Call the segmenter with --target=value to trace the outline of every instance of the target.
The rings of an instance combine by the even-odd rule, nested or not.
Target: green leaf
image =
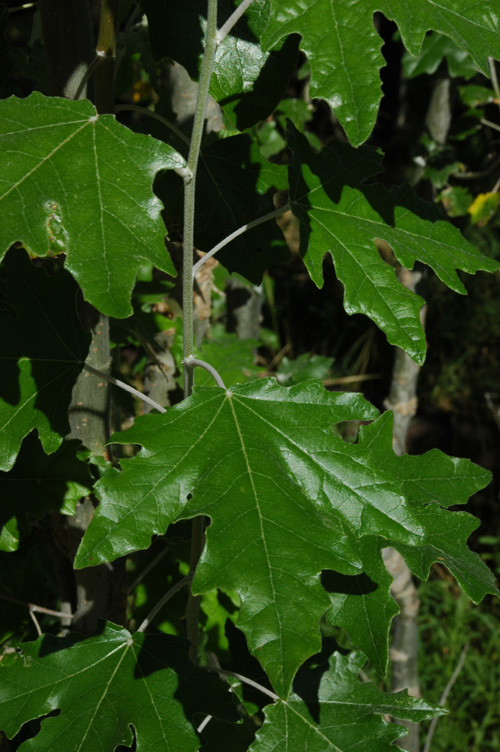
[[[337,0],[291,0],[284,5],[280,0],[271,0],[271,15],[262,39],[264,49],[270,49],[289,33],[301,34],[301,49],[307,54],[311,68],[311,96],[325,99],[334,110],[351,143],[356,146],[364,142],[373,129],[381,97],[380,69],[385,63],[381,53],[382,40],[375,31],[373,17],[374,11],[381,11],[389,19],[397,23],[405,46],[412,55],[418,55],[426,32],[430,29],[446,34],[474,59],[480,69],[487,74],[487,55],[500,60],[500,22],[495,2],[473,3],[468,0],[453,0],[453,4],[442,3],[438,5],[432,0],[421,0],[409,3],[404,0]]]
[[[451,186],[446,188],[438,194],[437,198],[441,203],[449,216],[452,217],[464,216],[468,213],[468,209],[474,201],[473,197],[469,190],[461,186]]]
[[[229,120],[241,131],[268,117],[278,104],[295,69],[298,53],[298,41],[296,37],[292,37],[276,45],[277,49],[267,52],[262,51],[259,40],[267,24],[270,5],[269,0],[256,0],[218,47],[215,58],[209,93],[221,106]],[[198,80],[202,59],[203,48],[202,44],[206,31],[206,3],[199,0],[186,0],[173,10],[166,0],[143,0],[142,4],[148,17],[150,41],[153,54],[157,60],[167,57],[172,58],[185,67],[192,79]],[[218,4],[218,28],[222,26],[238,4],[227,0],[220,0]],[[190,33],[186,37],[186,28]]]
[[[473,602],[478,603],[488,593],[499,594],[493,574],[476,553],[470,551],[466,543],[469,536],[480,524],[475,516],[462,512],[450,512],[442,507],[466,503],[471,495],[485,487],[491,481],[491,474],[468,460],[450,457],[435,449],[420,456],[405,455],[401,457],[387,451],[392,445],[392,413],[386,413],[376,423],[360,428],[359,442],[364,446],[370,447],[374,455],[384,462],[388,473],[400,477],[402,484],[402,490],[417,518],[426,531],[426,535],[418,545],[411,547],[397,543],[390,543],[399,550],[414,573],[421,579],[427,579],[432,563],[438,562],[446,566]]]
[[[419,54],[414,57],[407,53],[403,54],[402,65],[406,78],[413,78],[424,73],[431,75],[435,73],[443,58],[446,57],[450,77],[462,77],[468,79],[477,74],[478,70],[470,57],[461,47],[448,37],[435,33],[426,35]]]
[[[348,632],[354,645],[366,654],[374,669],[384,677],[387,671],[389,631],[393,617],[398,613],[399,609],[390,592],[392,580],[384,564],[380,550],[385,543],[371,535],[357,540],[356,551],[362,563],[363,573],[351,576],[344,575],[334,572],[324,572],[322,580],[322,584],[329,593],[332,606],[325,615],[326,622],[331,625],[341,627]]]
[[[100,482],[97,487],[101,502],[77,553],[76,566],[83,567],[111,560],[130,551],[149,546],[152,534],[163,534],[169,522],[206,514],[213,520],[207,532],[207,546],[192,586],[198,594],[221,586],[237,591],[243,603],[237,625],[245,632],[250,647],[280,692],[286,692],[298,666],[319,647],[318,620],[330,603],[318,576],[323,568],[355,575],[360,566],[349,536],[376,534],[394,536],[408,543],[419,540],[421,529],[415,524],[396,485],[379,468],[366,461],[370,452],[342,441],[332,430],[333,423],[356,418],[372,419],[376,410],[356,394],[328,393],[319,382],[308,382],[286,390],[270,378],[228,389],[198,387],[191,398],[162,415],[150,415],[137,419],[133,428],[112,438],[114,442],[142,444],[143,449],[135,459],[122,462],[122,473]]]
[[[82,288],[85,298],[103,313],[123,318],[131,313],[130,296],[138,269],[146,259],[167,273],[176,275],[164,243],[165,229],[160,217],[161,203],[151,190],[154,177],[160,170],[184,166],[184,159],[169,146],[142,134],[136,134],[121,125],[110,115],[98,116],[91,102],[44,97],[36,92],[25,99],[10,98],[0,103],[0,145],[4,158],[0,180],[0,209],[3,219],[0,231],[0,256],[4,254],[12,243],[21,241],[31,255],[42,256],[67,253],[66,265]]]
[[[312,152],[306,139],[290,123],[288,131],[289,142],[293,152],[293,162],[290,168],[290,201],[294,214],[300,219],[300,251],[312,279],[320,288],[323,283],[322,263],[326,252],[330,252],[333,258],[337,276],[345,287],[344,307],[347,313],[365,313],[385,332],[389,342],[402,348],[420,364],[425,358],[425,338],[419,315],[423,300],[400,284],[392,267],[381,258],[374,242],[378,239],[388,242],[402,266],[411,269],[417,259],[433,268],[441,280],[456,292],[465,293],[465,289],[456,272],[456,268],[472,273],[478,270],[493,271],[500,267],[497,262],[484,256],[462,236],[460,232],[446,221],[441,221],[435,208],[419,199],[409,186],[402,186],[389,191],[379,184],[364,185],[364,181],[380,170],[380,158],[371,148],[355,150],[347,144],[330,143],[319,156]]]
[[[360,653],[351,653],[348,657],[335,653],[331,657],[328,665],[311,665],[301,670],[294,684],[294,693],[285,701],[279,701],[265,710],[266,719],[262,728],[258,731],[255,743],[250,747],[249,752],[272,752],[283,749],[302,749],[308,752],[374,752],[391,752],[394,748],[392,742],[406,733],[401,727],[383,720],[382,716],[387,715],[416,722],[445,714],[447,710],[408,695],[406,691],[393,694],[384,694],[372,683],[359,681],[358,675],[366,659]]]
[[[43,452],[38,439],[34,433],[24,439],[21,451],[13,468],[8,472],[0,472],[0,485],[2,501],[0,508],[0,551],[17,551],[21,531],[28,529],[28,515],[41,519],[47,511],[52,509],[68,515],[74,514],[77,501],[89,493],[92,483],[88,467],[75,456],[80,445],[79,441],[67,441],[55,452],[49,456]]]
[[[274,210],[272,196],[278,190],[287,188],[286,167],[268,162],[248,135],[243,134],[218,141],[203,149],[197,175],[196,194],[196,224],[194,238],[196,247],[206,252],[238,228]],[[289,252],[280,229],[273,218],[238,237],[219,252],[216,258],[231,272],[238,272],[256,285],[262,281],[263,272],[270,266],[288,260]],[[156,189],[164,204],[167,223],[177,223],[183,212],[181,180],[174,173],[167,173],[158,180]]]
[[[36,428],[44,450],[49,455],[59,447],[63,438],[70,431],[67,412],[73,386],[85,360],[90,342],[90,335],[83,330],[77,315],[75,304],[77,286],[69,273],[63,270],[50,277],[44,269],[36,267],[22,250],[13,249],[6,257],[0,269],[0,285],[3,292],[0,315],[0,469],[9,470],[13,466],[23,438]]]
[[[279,383],[283,385],[290,385],[302,382],[311,379],[326,379],[330,372],[334,359],[330,357],[323,356],[316,354],[303,353],[294,359],[290,359],[285,356],[281,359],[276,377]]]
[[[200,744],[191,722],[194,713],[208,713],[231,719],[235,715],[230,708],[227,691],[218,678],[194,666],[188,658],[186,640],[164,635],[131,634],[127,630],[109,622],[103,622],[98,632],[88,639],[76,634],[62,639],[46,634],[34,642],[22,644],[17,662],[1,670],[2,700],[0,708],[0,724],[9,738],[15,735],[23,723],[59,709],[59,714],[44,720],[39,734],[22,745],[22,750],[59,752],[113,750],[118,744],[131,745],[135,734],[137,752],[152,752],[161,748],[173,752],[195,752]]]
[[[214,337],[209,337],[203,341],[200,351],[195,347],[195,356],[199,357],[212,365],[217,371],[227,387],[256,378],[260,369],[254,365],[254,353],[259,343],[251,339],[240,339],[235,333],[219,333]],[[196,371],[196,384],[210,386],[214,384],[213,376],[199,367]]]

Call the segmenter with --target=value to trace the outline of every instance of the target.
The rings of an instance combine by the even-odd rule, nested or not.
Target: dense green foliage
[[[465,275],[500,267],[446,218],[470,215],[473,226],[487,225],[497,208],[498,185],[484,197],[448,183],[460,168],[460,154],[428,136],[421,139],[419,156],[440,208],[424,201],[410,185],[388,187],[381,152],[368,144],[380,106],[381,39],[375,10],[396,24],[407,52],[401,64],[407,80],[447,64],[451,74],[468,80],[500,54],[500,28],[493,4],[454,0],[450,8],[359,0],[253,1],[218,45],[212,32],[223,27],[240,3],[225,0],[183,1],[103,2],[102,17],[114,7],[118,50],[115,92],[122,113],[54,95],[40,52],[50,52],[49,34],[8,51],[0,112],[0,255],[1,372],[0,377],[0,570],[6,607],[0,621],[0,725],[6,750],[153,750],[241,752],[356,750],[385,752],[404,731],[386,716],[418,722],[446,713],[437,703],[383,690],[359,677],[365,663],[382,678],[387,675],[391,621],[397,612],[381,550],[396,547],[416,577],[426,581],[435,562],[446,568],[473,603],[498,592],[493,573],[466,542],[480,522],[466,512],[450,510],[489,484],[490,472],[435,449],[421,456],[397,457],[392,448],[392,413],[382,413],[361,395],[327,390],[333,359],[325,353],[283,358],[275,332],[259,327],[246,341],[214,324],[231,317],[229,292],[235,276],[244,299],[263,281],[271,313],[276,318],[269,270],[290,259],[321,289],[332,260],[347,314],[363,313],[396,345],[422,365],[427,347],[419,310],[425,301],[400,281],[401,268],[428,267],[454,294],[466,293]],[[113,387],[111,450],[98,454],[79,432],[93,416],[92,392],[106,389],[107,372],[93,372],[88,406],[79,401],[78,384],[91,374],[105,317],[109,317],[114,373],[142,388],[155,412]],[[470,144],[495,93],[485,84],[459,93],[468,110],[456,143]],[[307,77],[311,95],[327,103],[335,137],[322,140],[310,127],[311,107],[286,85],[293,75],[297,90]],[[101,571],[116,576],[95,607],[94,629],[71,630],[71,618],[91,601],[89,580]],[[123,602],[123,623],[114,624],[106,600]],[[96,67],[96,103],[103,98],[105,60]],[[23,603],[38,628],[35,604],[46,611],[35,641]],[[175,76],[183,71],[180,99],[193,95],[192,109],[182,113]],[[351,651],[332,640],[338,628],[351,640]],[[221,243],[217,265],[203,255]],[[200,357],[209,367],[189,382]],[[260,376],[255,355],[270,354]],[[351,426],[361,426],[355,442],[345,440]],[[7,9],[0,5],[0,22],[9,30]],[[214,674],[222,667],[232,689]],[[128,591],[118,566],[133,580]],[[164,389],[155,393],[154,373]]]

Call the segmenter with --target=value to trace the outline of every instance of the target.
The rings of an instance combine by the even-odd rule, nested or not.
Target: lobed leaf
[[[380,185],[363,183],[380,170],[380,158],[371,148],[356,150],[346,144],[330,143],[319,156],[312,151],[305,137],[289,123],[288,136],[294,159],[290,168],[290,203],[293,211],[300,221],[300,251],[312,279],[320,288],[323,283],[322,263],[326,253],[331,252],[337,276],[345,287],[344,307],[348,314],[363,313],[371,318],[385,333],[389,342],[402,348],[418,363],[424,362],[426,348],[425,337],[419,315],[424,300],[399,283],[393,267],[382,258],[376,246],[376,240],[387,241],[401,265],[411,269],[418,260],[430,266],[444,283],[457,292],[466,293],[465,288],[457,274],[457,268],[472,274],[479,270],[493,271],[499,268],[498,262],[484,256],[473,246],[448,222],[441,220],[438,211],[417,197],[408,185],[389,191]]]
[[[357,540],[356,551],[362,563],[362,573],[349,576],[334,572],[323,572],[322,583],[330,596],[331,606],[324,616],[327,624],[341,627],[347,631],[354,645],[364,653],[376,671],[382,676],[386,676],[389,653],[389,636],[392,619],[400,611],[390,591],[392,580],[384,564],[381,554],[381,548],[384,544],[383,540],[370,536]]]
[[[405,455],[401,457],[387,451],[392,445],[392,413],[387,413],[375,423],[360,430],[360,442],[363,446],[370,447],[374,455],[384,462],[389,473],[400,478],[402,483],[402,490],[418,520],[426,530],[426,534],[416,546],[407,546],[392,542],[404,557],[408,565],[420,579],[427,579],[432,564],[437,561],[447,567],[457,580],[460,586],[473,602],[478,603],[488,593],[499,595],[492,572],[475,552],[470,551],[466,543],[469,536],[480,524],[479,520],[468,513],[448,511],[442,507],[465,503],[471,495],[486,486],[491,481],[491,474],[466,459],[450,457],[435,449],[421,456]]]
[[[352,144],[357,147],[368,138],[374,126],[382,94],[379,71],[386,64],[381,54],[382,40],[375,30],[373,19],[374,11],[381,11],[387,18],[396,22],[407,50],[414,56],[418,54],[427,30],[435,30],[450,37],[474,59],[480,70],[487,73],[487,56],[500,59],[500,20],[496,4],[491,0],[479,4],[464,0],[453,0],[453,4],[428,0],[409,3],[403,0],[290,0],[285,5],[279,0],[271,0],[271,12],[268,24],[262,37],[263,49],[270,49],[286,36],[294,32],[301,35],[301,49],[307,54],[311,67],[311,96],[325,99],[331,106]]]
[[[326,666],[312,664],[301,669],[294,684],[294,693],[286,700],[280,701],[265,709],[265,722],[257,734],[255,743],[249,748],[249,752],[273,752],[278,749],[289,750],[303,749],[309,752],[350,752],[354,749],[360,752],[391,752],[394,748],[392,742],[407,732],[399,726],[385,721],[382,716],[387,715],[416,722],[447,713],[444,709],[408,695],[406,691],[393,694],[384,694],[372,683],[359,681],[358,675],[365,661],[365,657],[358,653],[350,653],[347,657],[334,652]]]
[[[167,273],[176,274],[164,244],[165,229],[160,216],[161,204],[151,189],[156,174],[162,170],[184,167],[184,159],[168,145],[141,134],[136,134],[119,124],[112,115],[98,116],[93,105],[88,100],[74,101],[46,97],[36,92],[25,99],[10,98],[0,102],[0,149],[4,157],[0,179],[0,209],[3,219],[0,229],[0,258],[14,242],[21,242],[32,256],[45,256],[63,253],[67,255],[66,266],[81,286],[85,298],[104,314],[124,318],[131,313],[130,296],[137,272],[142,263],[148,261]]]
[[[361,535],[390,535],[408,543],[418,540],[422,529],[415,524],[397,484],[369,461],[369,450],[343,442],[332,430],[333,423],[345,420],[374,418],[376,410],[359,395],[326,392],[320,382],[307,382],[289,389],[277,385],[273,379],[263,379],[227,390],[198,386],[191,398],[162,415],[140,417],[130,431],[113,436],[113,442],[142,444],[143,449],[135,459],[122,462],[122,473],[101,481],[96,488],[101,501],[75,559],[78,567],[98,564],[150,544],[152,534],[163,534],[170,522],[207,514],[213,521],[207,532],[207,544],[192,587],[198,594],[220,586],[236,590],[243,601],[238,626],[245,632],[251,651],[258,657],[278,691],[285,693],[299,665],[319,647],[318,620],[330,603],[319,577],[322,568],[349,574],[356,574],[361,566],[352,540]]]
[[[57,710],[59,714],[43,720],[39,734],[20,745],[22,750],[35,752],[49,749],[53,752],[92,752],[96,750],[114,750],[118,744],[131,745],[135,736],[137,752],[153,752],[161,748],[173,752],[194,752],[200,746],[192,724],[193,713],[215,714],[223,718],[234,718],[227,691],[217,677],[194,666],[188,658],[188,643],[180,638],[163,635],[130,634],[127,630],[109,622],[102,622],[99,632],[88,638],[78,635],[61,638],[46,634],[34,642],[23,643],[16,662],[1,670],[0,725],[10,739],[18,732],[22,724]]]

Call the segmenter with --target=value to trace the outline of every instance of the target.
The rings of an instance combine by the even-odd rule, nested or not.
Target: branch
[[[489,127],[498,131],[500,131],[500,126],[484,118],[481,118],[480,122],[484,125],[488,126]]]
[[[439,700],[439,705],[443,706],[446,702],[447,698],[461,671],[464,665],[467,652],[469,647],[469,642],[464,647],[458,660],[457,665]],[[436,717],[432,719],[427,736],[423,752],[429,752],[433,735],[438,721],[439,719]]]
[[[84,363],[83,366],[83,370],[85,370],[128,392],[144,402],[149,404],[161,413],[165,413],[166,409],[147,396],[122,381],[115,378]]]
[[[217,33],[217,45],[220,45],[225,38],[231,30],[236,24],[254,0],[243,0],[236,10],[230,16],[223,25]]]
[[[208,0],[207,28],[206,33],[205,47],[201,69],[187,166],[188,173],[184,179],[183,273],[183,286],[182,290],[183,310],[183,359],[193,354],[193,278],[192,273],[194,245],[194,226],[196,178],[201,146],[210,81],[217,45],[216,41],[217,31],[217,0]],[[188,366],[184,368],[184,397],[190,396],[193,384],[193,368]]]
[[[500,87],[496,69],[496,66],[494,58],[488,56],[488,62],[492,84],[500,108]]]
[[[165,604],[185,585],[190,583],[194,576],[190,573],[183,578],[178,582],[161,598],[148,615],[137,630],[137,632],[145,632],[150,623]]]
[[[97,67],[102,61],[105,57],[104,53],[98,52],[95,57],[87,68],[81,80],[73,97],[73,101],[79,100],[82,93],[90,77],[93,73]]]
[[[168,546],[165,546],[160,552],[140,573],[133,581],[130,585],[127,590],[127,595],[131,595],[134,591],[137,586],[146,576],[159,562],[169,551]]]
[[[30,2],[15,7],[9,8],[7,8],[7,12],[10,14],[21,10],[28,9],[35,7],[37,7],[38,3],[39,2]]]
[[[194,229],[196,186],[196,178],[201,146],[210,82],[217,45],[217,0],[208,0],[207,24],[205,46],[200,74],[195,112],[191,136],[191,141],[184,180],[183,264],[182,302],[183,306],[183,360],[193,355],[194,341],[193,308],[193,277]],[[198,664],[198,640],[199,596],[193,596],[190,589],[186,609],[186,635],[191,644],[189,654],[193,663]],[[204,527],[205,521],[203,517],[193,519],[190,558],[190,570],[194,572],[204,547]],[[184,397],[188,398],[192,392],[194,366],[188,363],[184,367]]]
[[[184,366],[196,367],[200,367],[202,368],[212,375],[218,386],[226,390],[226,387],[221,377],[215,368],[208,363],[202,360],[198,359],[191,355],[182,361]]]
[[[10,596],[0,593],[0,599],[2,599],[19,605],[28,608],[30,612],[38,612],[54,616],[60,618],[69,619],[73,619],[73,614],[70,614],[50,609],[27,602],[12,596]]]
[[[280,697],[276,694],[262,685],[253,680],[234,672],[212,666],[205,666],[206,670],[214,671],[219,674],[224,676],[233,677],[245,684],[251,686],[269,697],[275,701],[279,701]]]
[[[200,259],[193,267],[192,272],[194,277],[202,266],[213,256],[220,250],[231,242],[237,237],[243,234],[247,231],[257,226],[290,210],[291,208],[290,204],[286,204],[286,205],[267,214],[244,225],[232,233],[215,246]]]

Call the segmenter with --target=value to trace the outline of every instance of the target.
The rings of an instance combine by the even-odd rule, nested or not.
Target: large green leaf
[[[298,41],[295,36],[277,44],[277,49],[267,52],[262,51],[259,41],[268,21],[270,6],[269,0],[254,0],[252,5],[217,49],[210,86],[210,94],[221,106],[229,119],[239,130],[243,130],[268,117],[277,105],[295,68],[298,54]],[[157,60],[167,57],[172,58],[186,68],[191,78],[198,81],[203,53],[203,41],[206,30],[206,2],[202,0],[185,0],[174,8],[167,0],[141,0],[148,17],[149,34],[153,55]],[[231,0],[220,0],[218,4],[218,27],[222,26],[237,5]]]
[[[77,555],[76,565],[80,567],[101,563],[150,544],[152,534],[163,534],[170,521],[206,514],[213,520],[207,532],[207,546],[193,584],[198,593],[222,586],[238,591],[243,603],[237,626],[245,632],[251,650],[257,656],[279,691],[286,692],[298,666],[319,647],[318,620],[330,603],[319,577],[322,568],[355,575],[361,566],[351,540],[356,535],[392,535],[407,543],[418,541],[421,529],[413,520],[396,484],[367,460],[369,450],[344,443],[332,430],[332,424],[344,420],[373,418],[376,412],[360,395],[327,392],[319,382],[308,382],[289,389],[278,386],[273,379],[263,379],[227,390],[199,386],[191,398],[162,415],[151,415],[137,419],[133,428],[112,438],[117,442],[142,444],[143,449],[135,459],[123,462],[123,472],[97,484],[101,502]]]
[[[470,0],[455,0],[451,3],[422,0],[409,3],[404,0],[290,0],[285,4],[279,0],[271,0],[271,17],[262,38],[264,49],[269,49],[290,33],[298,33],[302,35],[301,48],[307,53],[311,67],[311,96],[325,99],[333,108],[351,143],[356,146],[364,142],[370,134],[375,122],[382,93],[379,72],[385,62],[381,53],[382,41],[374,28],[373,15],[377,10],[397,23],[405,46],[412,55],[418,55],[426,32],[432,29],[450,37],[475,60],[479,68],[487,73],[487,55],[500,60],[500,18],[497,5],[493,0],[477,3]]]
[[[388,648],[390,627],[393,617],[400,611],[390,592],[392,580],[384,564],[380,551],[384,542],[372,536],[367,536],[357,541],[356,551],[362,563],[362,574],[349,576],[333,572],[324,572],[322,580],[323,585],[329,593],[332,606],[328,610],[325,617],[327,623],[336,626],[340,626],[348,632],[354,645],[364,652],[377,672],[382,676],[386,675],[388,660]]]
[[[42,721],[40,734],[20,745],[22,751],[80,752],[113,751],[118,744],[131,745],[135,735],[137,752],[155,752],[162,749],[171,752],[195,752],[200,744],[191,722],[194,713],[208,713],[227,718],[235,717],[228,702],[228,692],[218,678],[194,666],[187,656],[188,643],[180,638],[163,635],[130,634],[127,630],[108,622],[102,623],[100,631],[90,638],[74,635],[64,638],[45,635],[34,642],[22,644],[17,662],[5,668],[0,668],[0,726],[10,738],[18,732],[22,724],[56,710],[60,713]]]
[[[390,752],[395,749],[392,742],[406,733],[401,727],[385,721],[382,716],[387,715],[416,722],[447,713],[444,709],[408,695],[406,691],[393,694],[384,694],[374,684],[360,682],[358,675],[366,658],[357,652],[346,657],[334,652],[328,665],[311,665],[301,670],[294,684],[294,693],[287,699],[266,708],[264,725],[257,733],[257,739],[248,752],[274,752],[278,750],[305,750],[313,752]]]
[[[469,550],[466,542],[469,536],[481,523],[469,513],[448,511],[442,507],[466,503],[470,496],[480,490],[490,482],[491,474],[468,460],[448,456],[435,449],[421,456],[405,455],[401,457],[387,451],[392,444],[392,413],[386,413],[377,423],[362,428],[360,432],[360,443],[364,446],[370,446],[374,454],[386,463],[387,471],[401,479],[403,492],[427,534],[417,546],[393,544],[399,550],[414,573],[422,579],[427,579],[432,562],[444,564],[455,577],[463,590],[476,604],[488,593],[499,594],[493,574],[476,553]]]
[[[165,229],[160,216],[161,203],[151,190],[154,177],[162,169],[183,167],[184,159],[168,145],[141,134],[136,134],[119,124],[112,115],[97,116],[95,108],[86,100],[73,102],[64,99],[48,98],[36,92],[25,99],[10,98],[0,103],[0,148],[3,158],[0,180],[0,257],[13,242],[20,241],[32,255],[39,256],[67,253],[66,265],[82,288],[85,298],[103,313],[123,318],[131,313],[130,296],[138,269],[145,260],[166,272],[176,274],[164,244]]]
[[[194,239],[196,247],[206,252],[231,233],[251,221],[274,210],[272,197],[275,192],[287,187],[286,167],[268,162],[248,135],[242,134],[218,141],[203,149],[197,174],[196,193],[196,223]],[[288,260],[289,253],[281,231],[274,220],[264,223],[238,237],[219,252],[216,258],[230,271],[239,273],[256,284],[261,283],[263,273],[269,266]],[[178,223],[183,212],[181,179],[171,172],[165,174],[158,180],[156,188],[164,204],[167,223]]]
[[[36,434],[30,434],[24,441],[21,451],[13,468],[8,472],[0,472],[1,503],[0,508],[0,551],[12,551],[17,550],[21,533],[28,527],[28,516],[42,518],[47,511],[51,509],[59,511],[64,514],[74,514],[76,504],[81,497],[89,493],[92,483],[88,466],[77,458],[76,453],[81,444],[77,441],[67,441],[52,455],[45,455]]]
[[[90,335],[83,330],[76,312],[76,300],[77,284],[64,269],[50,277],[44,269],[36,267],[22,250],[13,249],[7,256],[0,268],[0,284],[2,288],[2,299],[0,313],[0,469],[9,470],[13,466],[23,438],[36,427],[45,453],[52,453],[59,447],[63,437],[70,431],[67,412],[73,386],[85,360],[90,342]]]
[[[288,140],[293,152],[293,162],[290,168],[290,201],[294,214],[300,219],[300,251],[312,279],[320,287],[323,283],[322,263],[326,252],[331,252],[337,276],[345,287],[344,307],[349,314],[359,312],[368,315],[385,333],[390,343],[401,347],[420,364],[425,358],[425,337],[419,315],[423,300],[398,282],[394,268],[381,257],[374,242],[378,239],[388,242],[401,265],[411,269],[417,259],[430,266],[444,283],[457,292],[466,293],[465,287],[456,273],[457,268],[472,274],[478,270],[495,271],[499,266],[497,262],[484,256],[430,205],[420,200],[409,186],[398,187],[390,191],[377,184],[364,185],[364,181],[380,171],[380,159],[376,152],[369,148],[355,149],[346,144],[330,143],[319,156],[312,151],[306,139],[290,124],[288,131]]]

